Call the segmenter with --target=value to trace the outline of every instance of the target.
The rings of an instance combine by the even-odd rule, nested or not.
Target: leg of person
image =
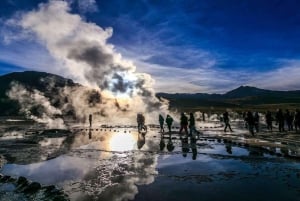
[[[185,130],[187,136],[188,134],[188,130],[187,125],[185,125]]]
[[[183,129],[183,125],[181,125],[179,132],[180,135]]]

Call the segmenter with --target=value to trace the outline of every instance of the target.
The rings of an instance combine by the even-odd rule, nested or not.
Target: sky
[[[300,90],[300,84],[300,1],[292,0],[153,0],[67,0],[70,7],[69,12],[80,16],[86,22],[94,24],[104,29],[111,28],[113,34],[106,40],[122,57],[133,62],[138,72],[150,74],[155,81],[154,88],[156,92],[183,93],[223,93],[242,85],[246,85],[275,90]],[[59,66],[60,64],[51,55],[48,49],[43,46],[38,39],[26,36],[27,32],[13,25],[21,14],[37,9],[42,3],[47,4],[49,0],[0,0],[0,75],[16,71],[32,70],[43,71],[68,76]],[[57,30],[62,29],[58,25]]]

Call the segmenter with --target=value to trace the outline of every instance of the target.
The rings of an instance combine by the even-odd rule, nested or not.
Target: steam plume
[[[76,114],[80,116],[88,115],[90,113],[99,114],[97,117],[99,121],[109,123],[113,122],[124,123],[131,123],[135,120],[135,116],[137,112],[145,113],[149,124],[157,121],[151,120],[151,116],[157,117],[159,112],[165,113],[167,108],[167,104],[163,104],[156,98],[152,87],[153,81],[150,75],[135,72],[136,67],[130,61],[123,59],[121,55],[115,51],[114,46],[106,42],[111,37],[113,32],[112,28],[103,29],[95,24],[84,21],[79,15],[70,13],[70,8],[67,2],[63,1],[49,1],[48,3],[40,4],[38,9],[20,15],[18,19],[13,20],[25,33],[30,34],[32,38],[36,38],[36,41],[46,47],[49,53],[61,66],[60,72],[63,72],[64,76],[68,77],[90,88],[91,89],[84,89],[82,87],[68,88],[62,90],[60,96],[67,97],[69,101],[57,110],[62,110],[71,105],[76,109]],[[11,97],[19,100],[23,107],[26,108],[25,102],[17,97],[11,92],[18,93],[17,89],[23,90],[20,86],[12,89],[10,93]],[[41,97],[43,92],[37,92]]]

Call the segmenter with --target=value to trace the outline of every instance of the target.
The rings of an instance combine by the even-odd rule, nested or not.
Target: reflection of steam
[[[134,120],[134,116],[136,112],[142,112],[146,113],[146,117],[149,121],[152,114],[147,115],[150,112],[167,110],[167,106],[162,104],[154,95],[152,88],[152,79],[148,74],[135,73],[135,67],[131,62],[124,60],[120,54],[116,53],[113,46],[107,43],[107,39],[112,36],[112,28],[103,29],[95,24],[85,22],[79,15],[71,14],[69,6],[66,1],[50,1],[46,4],[40,4],[39,9],[23,14],[18,20],[13,20],[17,26],[23,29],[25,33],[30,33],[38,37],[38,41],[47,48],[50,54],[57,62],[61,64],[61,69],[56,73],[64,72],[65,76],[70,77],[81,83],[94,89],[99,95],[93,98],[88,105],[85,102],[89,94],[86,94],[77,88],[73,89],[63,89],[61,96],[67,96],[69,102],[76,110],[76,115],[82,116],[90,112],[99,114],[99,121],[111,122],[113,117],[118,116],[118,123],[131,123],[128,119]],[[12,94],[19,92],[15,89],[11,93],[14,99],[23,98]],[[52,113],[46,113],[44,118],[51,118]],[[22,99],[19,103],[23,104]],[[50,103],[49,107],[52,109]]]

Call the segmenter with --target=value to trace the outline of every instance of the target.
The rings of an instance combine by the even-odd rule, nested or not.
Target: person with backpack
[[[181,127],[179,131],[179,133],[180,135],[183,129],[185,130],[186,135],[188,135],[188,129],[187,128],[188,124],[188,120],[187,116],[183,113],[181,113],[180,123]]]
[[[164,119],[162,115],[160,113],[159,116],[159,120],[160,128],[160,132],[164,133],[164,125],[163,127],[164,123]]]
[[[227,128],[229,128],[232,133],[233,131],[231,128],[229,117],[229,115],[227,111],[223,114],[223,120],[225,124],[224,132],[226,132]]]
[[[171,133],[171,129],[173,121],[173,118],[168,114],[166,118],[166,123],[168,127],[169,133]]]

